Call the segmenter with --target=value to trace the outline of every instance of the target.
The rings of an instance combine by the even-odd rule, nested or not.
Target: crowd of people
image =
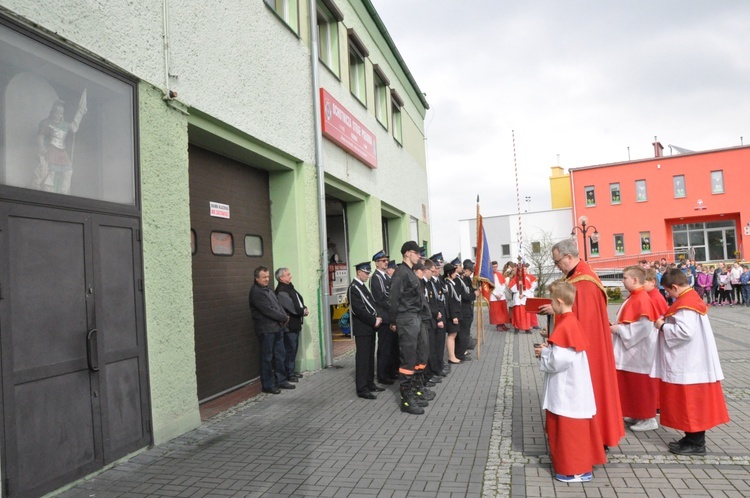
[[[662,275],[672,268],[679,268],[688,277],[688,285],[694,289],[708,306],[743,306],[750,307],[750,266],[738,262],[719,262],[715,264],[703,264],[689,259],[676,263],[667,263],[666,258],[660,260],[650,262],[646,260],[639,261],[639,265],[645,269],[653,269],[656,273],[660,291],[669,302],[671,299],[660,283]]]
[[[680,455],[702,455],[706,453],[705,431],[730,421],[721,385],[723,377],[715,341],[707,314],[708,306],[682,267],[658,264],[665,269],[658,272],[645,262],[623,269],[623,285],[629,293],[612,323],[608,318],[606,292],[600,280],[588,264],[580,259],[574,240],[563,240],[552,248],[553,263],[563,272],[563,279],[550,287],[551,304],[539,307],[542,313],[555,315],[546,343],[535,345],[534,353],[541,361],[541,369],[545,374],[543,407],[546,411],[546,426],[555,477],[562,482],[586,482],[592,479],[593,466],[606,463],[606,449],[619,444],[627,425],[633,432],[658,429],[657,413],[662,426],[686,432],[684,437],[668,444],[669,452]]]

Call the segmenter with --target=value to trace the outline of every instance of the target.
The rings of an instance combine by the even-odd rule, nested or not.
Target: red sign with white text
[[[376,137],[323,88],[320,89],[321,108],[322,134],[327,138],[356,157],[370,168],[377,168],[377,150]]]

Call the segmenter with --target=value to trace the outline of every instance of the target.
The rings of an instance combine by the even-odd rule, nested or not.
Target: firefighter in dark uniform
[[[370,275],[371,267],[369,261],[355,265],[356,277],[352,281],[348,289],[348,296],[351,314],[352,332],[354,336],[356,345],[355,366],[355,379],[357,395],[361,398],[368,399],[376,399],[374,392],[384,391],[384,388],[377,386],[374,382],[375,345],[376,331],[381,325],[382,319],[378,316],[373,297],[365,284]]]
[[[435,268],[434,261],[427,259],[423,263],[424,267],[422,279],[422,283],[427,301],[429,306],[430,316],[428,324],[428,334],[429,354],[425,376],[425,384],[428,388],[442,382],[441,376],[436,373],[441,369],[439,365],[438,350],[439,341],[438,336],[440,334],[444,335],[444,318],[439,305],[438,294],[432,283],[432,278]]]
[[[389,314],[391,321],[391,329],[397,332],[399,338],[400,360],[399,372],[401,401],[400,406],[402,411],[412,414],[424,414],[424,409],[419,404],[426,405],[426,400],[420,398],[434,397],[434,393],[424,392],[421,384],[428,356],[427,332],[421,317],[422,310],[428,307],[419,279],[411,268],[420,260],[420,246],[414,241],[408,241],[402,245],[401,251],[404,262],[396,268],[392,278],[389,301],[390,305]]]
[[[459,275],[457,289],[461,294],[461,308],[460,329],[456,341],[456,356],[462,361],[470,361],[471,357],[468,355],[468,351],[474,347],[471,336],[471,327],[474,316],[473,306],[476,299],[475,289],[472,282],[471,275],[474,269],[473,263],[467,259],[462,263],[462,270]]]
[[[443,264],[443,258],[442,253],[433,254],[429,259],[434,264],[430,281],[437,304],[437,309],[441,317],[438,326],[436,337],[436,343],[434,347],[435,359],[430,362],[434,381],[448,375],[445,371],[445,359],[444,355],[446,347],[446,335],[447,331],[446,322],[446,317],[447,313],[444,292],[444,282],[441,276]]]
[[[381,384],[393,384],[398,377],[398,363],[399,357],[397,333],[390,329],[391,321],[389,317],[389,300],[391,281],[391,277],[387,272],[389,260],[389,255],[382,249],[376,253],[372,258],[376,268],[372,275],[369,283],[371,292],[374,299],[378,316],[382,318],[382,323],[377,332],[377,381]]]

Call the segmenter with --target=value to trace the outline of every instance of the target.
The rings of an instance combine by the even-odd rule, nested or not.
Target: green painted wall
[[[165,104],[161,91],[147,84],[141,84],[139,89],[141,189],[146,320],[154,443],[160,444],[200,425],[196,383],[190,234],[187,116]]]
[[[321,368],[318,295],[321,269],[319,251],[319,240],[317,206],[317,178],[315,169],[313,165],[299,163],[292,171],[273,172],[269,175],[270,189],[274,267],[288,267],[292,274],[293,284],[303,297],[310,314],[304,321],[299,346],[297,361],[297,371],[316,370]]]

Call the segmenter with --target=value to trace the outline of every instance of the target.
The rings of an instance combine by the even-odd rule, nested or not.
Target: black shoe
[[[357,394],[358,396],[359,397],[364,399],[373,400],[377,399],[377,396],[374,394],[370,392],[362,392]]]
[[[467,355],[464,356],[459,359],[463,362],[467,362],[472,360],[471,356]]]
[[[388,385],[393,385],[395,380],[378,378],[377,381],[379,384]]]
[[[279,394],[281,393],[280,389],[273,387],[275,388],[267,389],[262,389],[263,394],[264,393],[275,394]]]
[[[302,373],[298,373],[296,372],[292,375],[298,378],[299,379],[303,378],[303,374]]]
[[[287,380],[292,383],[298,383],[299,381],[298,377],[290,376]]]
[[[440,374],[437,374],[435,375],[428,380],[431,382],[437,384],[442,383],[442,379]]]
[[[706,449],[705,445],[697,445],[684,441],[679,443],[675,446],[669,445],[669,451],[674,454],[683,455],[706,455]]]
[[[283,389],[292,390],[296,388],[297,387],[288,382],[285,382],[279,385],[278,384],[278,388]]]
[[[412,391],[412,387],[407,383],[402,383],[400,386],[400,395],[401,393],[400,407],[401,411],[410,414],[424,414],[424,409],[418,405],[418,401]]]
[[[685,437],[683,437],[683,438],[677,441],[673,441],[668,443],[668,446],[670,450],[674,448],[674,449],[678,449],[681,445],[686,443],[687,442]]]
[[[450,360],[448,360],[449,364],[453,364],[457,365],[462,363],[463,362],[459,360],[458,362],[454,362]]]
[[[370,391],[371,392],[381,392],[385,391],[385,389],[381,387],[374,385],[373,386],[369,386],[368,388]]]
[[[436,385],[436,383],[431,381],[432,380],[424,380],[424,382],[423,382],[426,387],[435,387]]]

